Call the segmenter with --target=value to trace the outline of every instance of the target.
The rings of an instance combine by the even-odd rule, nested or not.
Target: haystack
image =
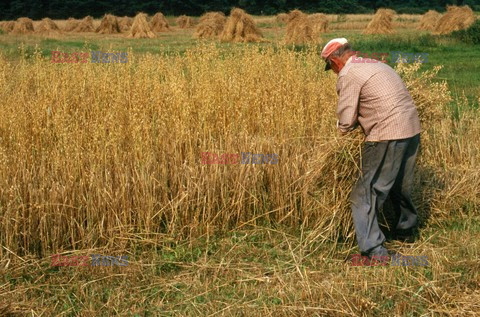
[[[90,16],[86,16],[85,18],[81,20],[77,26],[73,31],[74,32],[94,32],[95,30],[94,26],[93,25],[93,18]]]
[[[225,15],[221,12],[208,12],[200,17],[199,23],[196,28],[194,36],[198,38],[213,38],[219,36],[223,30],[226,20]]]
[[[117,19],[118,21],[119,27],[122,32],[127,31],[129,31],[133,23],[133,19],[129,17],[125,16],[122,18]]]
[[[312,28],[314,36],[316,37],[321,33],[326,33],[328,29],[328,19],[326,15],[321,13],[315,13],[317,14],[312,14],[307,17],[310,21]]]
[[[135,17],[128,36],[130,38],[153,38],[156,36],[155,35],[147,21],[147,15],[144,13],[140,13],[135,16]]]
[[[381,8],[377,10],[377,11],[363,32],[365,34],[391,34],[395,32],[393,28],[392,22],[393,18],[396,13],[394,10]]]
[[[56,25],[54,21],[49,18],[44,18],[37,26],[35,31],[38,33],[42,34],[51,35],[60,34],[61,32],[58,26]]]
[[[429,10],[429,11],[425,13],[422,17],[420,21],[420,23],[417,29],[422,30],[427,30],[434,31],[438,21],[441,17],[441,14],[434,10]]]
[[[153,17],[150,22],[150,26],[153,32],[163,32],[170,31],[170,28],[168,23],[165,17],[161,12],[157,12]]]
[[[27,34],[34,33],[33,21],[31,19],[22,17],[16,20],[12,33],[17,34]]]
[[[263,36],[260,31],[255,24],[254,19],[243,10],[238,8],[233,8],[227,20],[220,37],[222,41],[231,42],[255,42],[262,41]]]
[[[96,29],[96,33],[105,34],[113,34],[120,33],[120,28],[116,16],[110,14],[106,14],[102,19],[100,26]]]
[[[15,22],[13,21],[5,21],[7,22],[2,22],[0,25],[0,30],[1,28],[4,32],[8,32],[7,33],[12,31],[15,25]]]
[[[180,16],[176,19],[176,24],[181,28],[188,28],[193,27],[194,23],[194,19],[191,17],[184,15]]]
[[[447,6],[447,11],[438,21],[435,28],[435,34],[447,34],[459,30],[466,29],[475,22],[476,18],[471,8],[468,5],[460,7],[456,6]]]
[[[70,32],[74,31],[74,30],[79,24],[81,22],[71,17],[66,21],[66,23],[63,31]]]
[[[301,44],[315,41],[315,39],[311,22],[306,14],[299,10],[292,10],[288,15],[286,31],[285,40],[286,44]]]
[[[288,14],[284,13],[279,13],[278,15],[277,13],[276,19],[277,23],[286,24],[288,20]]]

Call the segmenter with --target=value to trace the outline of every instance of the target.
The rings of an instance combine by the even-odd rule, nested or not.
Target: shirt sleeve
[[[346,76],[342,76],[338,78],[337,87],[338,101],[337,114],[338,122],[337,126],[340,131],[345,133],[350,131],[356,128],[357,124],[358,114],[358,106],[361,88],[360,84],[353,79],[355,78],[349,78]]]

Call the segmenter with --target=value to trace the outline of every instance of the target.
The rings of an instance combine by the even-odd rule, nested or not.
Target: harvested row
[[[420,30],[427,30],[431,31],[435,30],[436,27],[439,19],[440,19],[442,15],[436,11],[434,10],[430,10],[424,14],[421,19],[418,28]]]
[[[118,19],[118,23],[121,31],[124,32],[128,32],[130,29],[133,23],[133,19],[129,17],[125,16],[123,17]]]
[[[109,14],[107,14],[102,18],[100,26],[96,29],[96,33],[103,34],[113,34],[120,33],[121,31],[118,21],[116,16]]]
[[[251,16],[247,14],[244,10],[237,8],[233,8],[227,20],[220,37],[222,41],[231,42],[258,42],[263,40],[263,36],[262,34],[255,24],[255,23]]]
[[[286,13],[280,13],[278,14],[277,14],[276,18],[276,22],[282,24],[286,24],[288,21],[288,14]]]
[[[216,38],[222,33],[224,26],[226,22],[226,16],[221,12],[208,12],[200,17],[199,22],[194,33],[194,37],[203,39],[207,39]]]
[[[129,38],[153,38],[157,35],[153,32],[148,22],[147,21],[147,15],[144,13],[140,13],[134,18],[133,23],[128,35]]]
[[[454,31],[462,30],[467,28],[474,23],[476,19],[475,15],[472,10],[469,6],[466,5],[461,7],[457,6],[447,6],[447,12],[439,19],[435,28],[435,34],[448,34]]]
[[[299,10],[293,10],[288,14],[286,30],[285,41],[288,44],[300,44],[307,43],[315,41],[313,26],[310,19],[309,20],[308,15]]]
[[[366,34],[390,34],[395,33],[392,22],[394,15],[395,17],[396,11],[389,9],[378,9],[371,21],[367,26],[363,33]]]
[[[176,25],[183,29],[193,27],[195,24],[195,22],[193,18],[185,15],[180,15],[176,20]]]
[[[3,21],[5,22],[0,22],[0,29],[7,33],[12,31],[13,30],[15,26],[15,22],[13,21]]]
[[[73,30],[73,32],[94,32],[95,30],[93,23],[93,18],[90,16],[86,16],[81,20]]]
[[[34,33],[33,21],[31,19],[22,17],[22,18],[17,19],[15,23],[11,32],[14,34],[29,34]]]
[[[312,26],[314,36],[317,37],[322,33],[326,33],[328,30],[328,23],[329,25],[328,17],[324,14],[320,13],[316,13],[308,16],[308,20],[309,19]]]
[[[56,35],[61,34],[61,30],[60,29],[54,21],[48,18],[44,18],[36,28],[34,32],[47,35]]]
[[[165,17],[161,12],[157,12],[153,17],[150,22],[150,27],[152,31],[157,32],[165,32],[170,31],[170,27]]]

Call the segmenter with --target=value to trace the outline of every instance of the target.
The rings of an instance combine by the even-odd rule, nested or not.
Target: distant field
[[[432,69],[436,64],[445,66],[439,73],[440,78],[447,80],[452,91],[457,95],[464,93],[473,102],[477,102],[480,95],[480,63],[471,63],[471,61],[480,59],[480,51],[477,47],[463,44],[446,36],[431,36],[429,32],[415,30],[421,15],[401,14],[394,18],[394,26],[397,31],[395,35],[366,35],[360,34],[374,15],[368,14],[356,15],[327,15],[330,22],[329,32],[324,34],[320,41],[319,47],[333,37],[345,37],[351,41],[355,49],[366,52],[389,52],[401,50],[407,52],[420,52],[429,54],[428,62],[423,66],[427,69]],[[205,40],[199,41],[193,37],[194,28],[182,29],[176,27],[175,17],[167,17],[168,22],[173,26],[173,32],[158,33],[158,37],[154,39],[127,39],[124,34],[114,35],[101,35],[93,33],[66,33],[60,36],[46,37],[37,35],[31,36],[16,36],[5,34],[0,34],[0,52],[12,59],[19,57],[19,47],[23,46],[26,51],[32,53],[36,46],[46,58],[50,58],[52,49],[67,52],[79,51],[87,45],[88,49],[110,51],[125,51],[130,47],[134,53],[154,53],[167,52],[172,54],[181,53],[201,42],[209,42]],[[274,16],[254,16],[255,20],[270,43],[255,44],[262,46],[267,46],[281,43],[285,32],[285,25],[277,22]],[[57,20],[58,27],[63,28],[66,20]],[[98,19],[93,21],[96,28],[100,23]],[[231,44],[222,43],[220,45],[228,48]],[[34,25],[40,22],[35,20]]]

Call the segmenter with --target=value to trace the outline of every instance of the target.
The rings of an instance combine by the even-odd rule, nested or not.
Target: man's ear
[[[335,67],[338,72],[337,71],[337,75],[338,73],[345,64],[345,61],[343,61],[342,57],[338,57],[332,57],[332,64],[335,64]]]
[[[331,57],[330,60],[332,64],[333,66],[333,64],[337,66],[338,69],[338,65],[339,67],[341,61],[339,57],[335,56],[333,57]]]
[[[345,64],[348,59],[350,58],[351,54],[350,54],[347,52],[346,52],[342,55],[341,59],[344,64]]]

